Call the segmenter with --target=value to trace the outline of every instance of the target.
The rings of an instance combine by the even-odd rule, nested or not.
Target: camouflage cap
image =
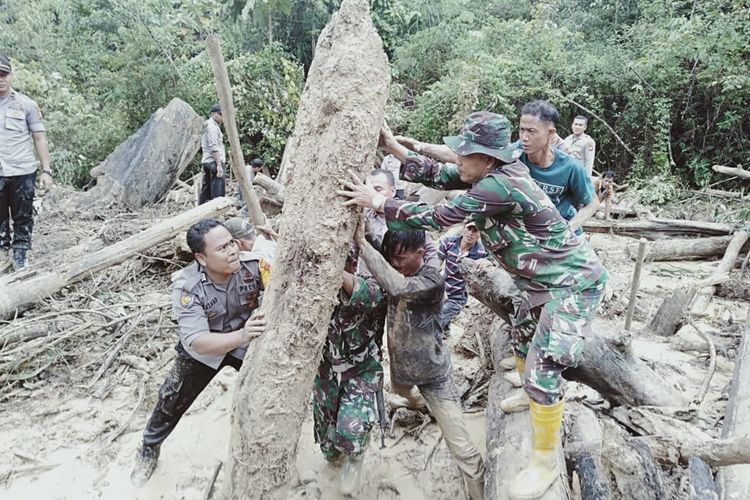
[[[489,112],[474,112],[468,116],[459,135],[444,137],[443,142],[458,155],[465,156],[476,153],[481,153],[498,159],[506,163],[510,163],[519,157],[521,153],[510,145],[510,122],[504,116]]]
[[[234,239],[252,239],[255,234],[254,228],[248,220],[241,217],[234,217],[227,220],[224,225]]]

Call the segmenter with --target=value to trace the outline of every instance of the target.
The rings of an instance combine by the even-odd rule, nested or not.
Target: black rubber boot
[[[27,249],[21,248],[14,248],[12,252],[12,260],[13,266],[15,270],[20,270],[26,268],[28,264],[27,257]]]

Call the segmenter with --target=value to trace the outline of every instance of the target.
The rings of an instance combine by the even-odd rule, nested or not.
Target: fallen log
[[[64,287],[89,277],[102,270],[123,262],[131,257],[165,241],[169,240],[195,223],[203,219],[216,217],[230,210],[235,205],[232,199],[221,197],[156,224],[145,230],[117,243],[85,256],[68,264],[64,264],[49,272],[39,274],[29,279],[11,283],[4,286],[0,284],[0,318],[11,316],[52,295]]]
[[[343,206],[343,199],[336,196],[341,180],[348,178],[347,170],[352,169],[363,175],[374,162],[379,133],[383,123],[390,79],[390,70],[382,43],[372,23],[368,0],[344,0],[320,35],[297,113],[294,133],[288,142],[283,164],[287,170],[284,210],[280,219],[279,240],[273,269],[262,307],[268,322],[264,334],[253,343],[240,372],[233,405],[231,442],[222,497],[232,499],[261,498],[285,498],[297,455],[297,448],[303,423],[309,411],[310,392],[328,329],[330,317],[338,298],[347,251],[359,217],[358,212]],[[310,164],[315,166],[315,175],[294,176],[296,170],[308,172]]]
[[[744,464],[750,464],[750,436],[746,435],[734,438],[724,439],[684,440],[682,436],[645,436],[637,439],[647,445],[658,462],[668,466],[687,465],[691,458],[699,458],[712,467],[725,467]]]
[[[729,280],[729,274],[716,275],[700,281],[691,286],[677,289],[669,297],[665,298],[646,329],[647,332],[659,336],[670,336],[674,334],[685,324],[687,314],[696,295],[701,288],[717,285]]]
[[[732,240],[734,236],[720,236],[716,237],[712,237],[688,239],[673,239],[654,241],[648,247],[646,259],[652,261],[664,261],[698,259],[707,257],[720,256],[724,254],[729,244]],[[627,246],[628,254],[631,259],[636,259],[638,244],[633,244]],[[750,244],[746,244],[742,247],[744,251],[750,250]]]
[[[603,432],[602,463],[610,474],[613,498],[648,500],[661,500],[673,497],[663,473],[647,445],[636,438],[629,437],[623,429],[609,418],[600,419]]]
[[[750,179],[750,172],[742,167],[742,165],[739,165],[735,168],[719,165],[714,165],[712,168],[713,171],[726,175],[734,176],[739,177],[745,179]]]
[[[680,236],[722,236],[731,235],[735,230],[735,226],[728,224],[672,219],[659,219],[655,218],[650,220],[628,221],[609,221],[590,219],[585,222],[583,227],[586,232],[595,233],[609,233],[638,238],[644,237],[650,240],[656,240]]]
[[[283,203],[285,190],[284,186],[267,176],[261,173],[255,175],[254,179],[254,183],[266,190],[267,195],[272,197]]]
[[[733,268],[742,248],[750,237],[750,229],[744,229],[736,232],[730,243],[727,247],[724,256],[715,269],[713,276],[719,276],[730,272]],[[713,296],[716,292],[716,286],[712,286],[707,290],[699,293],[695,300],[692,311],[698,313],[703,313],[707,308]]]
[[[167,106],[156,111],[139,130],[123,142],[100,164],[91,170],[90,175],[96,179],[96,185],[81,198],[78,206],[107,205],[117,201],[135,209],[155,202],[162,198],[194,157],[199,147],[202,127],[202,120],[187,103],[174,97]]]
[[[491,378],[486,411],[486,437],[487,451],[484,496],[485,500],[509,500],[508,491],[510,483],[515,476],[528,462],[531,451],[531,430],[528,412],[505,414],[498,405],[513,389],[510,383],[503,379],[502,373],[498,371]],[[509,331],[498,319],[490,331],[492,336],[491,343],[492,356],[494,365],[498,366],[501,359],[510,353]],[[541,498],[545,500],[555,500],[570,499],[570,494],[565,475],[561,472],[560,479],[553,484]],[[559,458],[561,471],[565,470],[562,452]]]
[[[750,435],[750,308],[749,308],[743,336],[737,353],[734,373],[732,379],[722,431],[721,438],[726,439],[737,438]],[[750,498],[750,465],[733,465],[721,468],[717,475],[717,484],[721,498],[726,500]]]
[[[591,335],[587,339],[585,350],[578,367],[569,369],[564,372],[565,377],[585,384],[596,390],[615,406],[622,405],[638,406],[642,405],[657,406],[684,406],[687,402],[684,396],[674,388],[668,385],[647,365],[632,353],[630,346],[630,336],[623,334],[603,334],[595,322]],[[509,275],[497,266],[479,264],[464,258],[461,268],[469,293],[505,320],[512,315],[512,295],[517,293]]]
[[[582,500],[608,500],[611,495],[611,489],[608,474],[601,464],[602,438],[602,431],[598,420],[593,411],[580,404],[571,404],[566,407],[567,430],[564,448],[566,459],[570,462],[578,477],[579,481]]]
[[[692,192],[700,196],[725,198],[732,199],[750,199],[741,192],[731,191],[727,191],[711,189],[705,189],[700,191],[696,190],[692,190]]]

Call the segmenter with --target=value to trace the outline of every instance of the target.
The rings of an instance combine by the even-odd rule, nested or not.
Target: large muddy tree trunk
[[[262,308],[269,323],[265,332],[252,346],[241,371],[233,408],[231,445],[225,494],[232,499],[259,498],[284,498],[296,456],[301,427],[308,410],[310,392],[331,315],[336,302],[347,251],[358,217],[354,210],[344,208],[336,194],[348,168],[363,173],[372,168],[390,82],[389,66],[380,40],[370,20],[369,3],[365,0],[346,0],[320,35],[298,112],[295,130],[287,148],[284,162],[289,174],[285,189],[285,200],[280,226],[280,240],[270,284]]]
[[[140,129],[117,147],[103,162],[91,171],[92,177],[96,178],[97,184],[82,198],[82,205],[121,203],[133,208],[137,208],[159,201],[194,157],[199,148],[203,121],[188,104],[177,98],[173,98],[167,106],[156,111]]]

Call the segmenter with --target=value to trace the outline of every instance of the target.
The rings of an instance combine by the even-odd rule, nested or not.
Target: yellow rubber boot
[[[501,401],[499,406],[504,413],[512,413],[524,411],[529,407],[529,400],[528,396],[524,390],[523,390]],[[525,368],[525,358],[515,356],[516,370],[519,377],[520,384],[516,385],[513,380],[509,380],[507,376],[504,378],[515,386],[522,387]]]
[[[534,500],[540,498],[554,482],[559,474],[557,455],[557,450],[561,443],[560,431],[564,407],[563,401],[550,405],[541,405],[531,401],[530,410],[533,435],[533,445],[531,459],[529,465],[514,478],[510,486],[509,495],[512,500]]]

